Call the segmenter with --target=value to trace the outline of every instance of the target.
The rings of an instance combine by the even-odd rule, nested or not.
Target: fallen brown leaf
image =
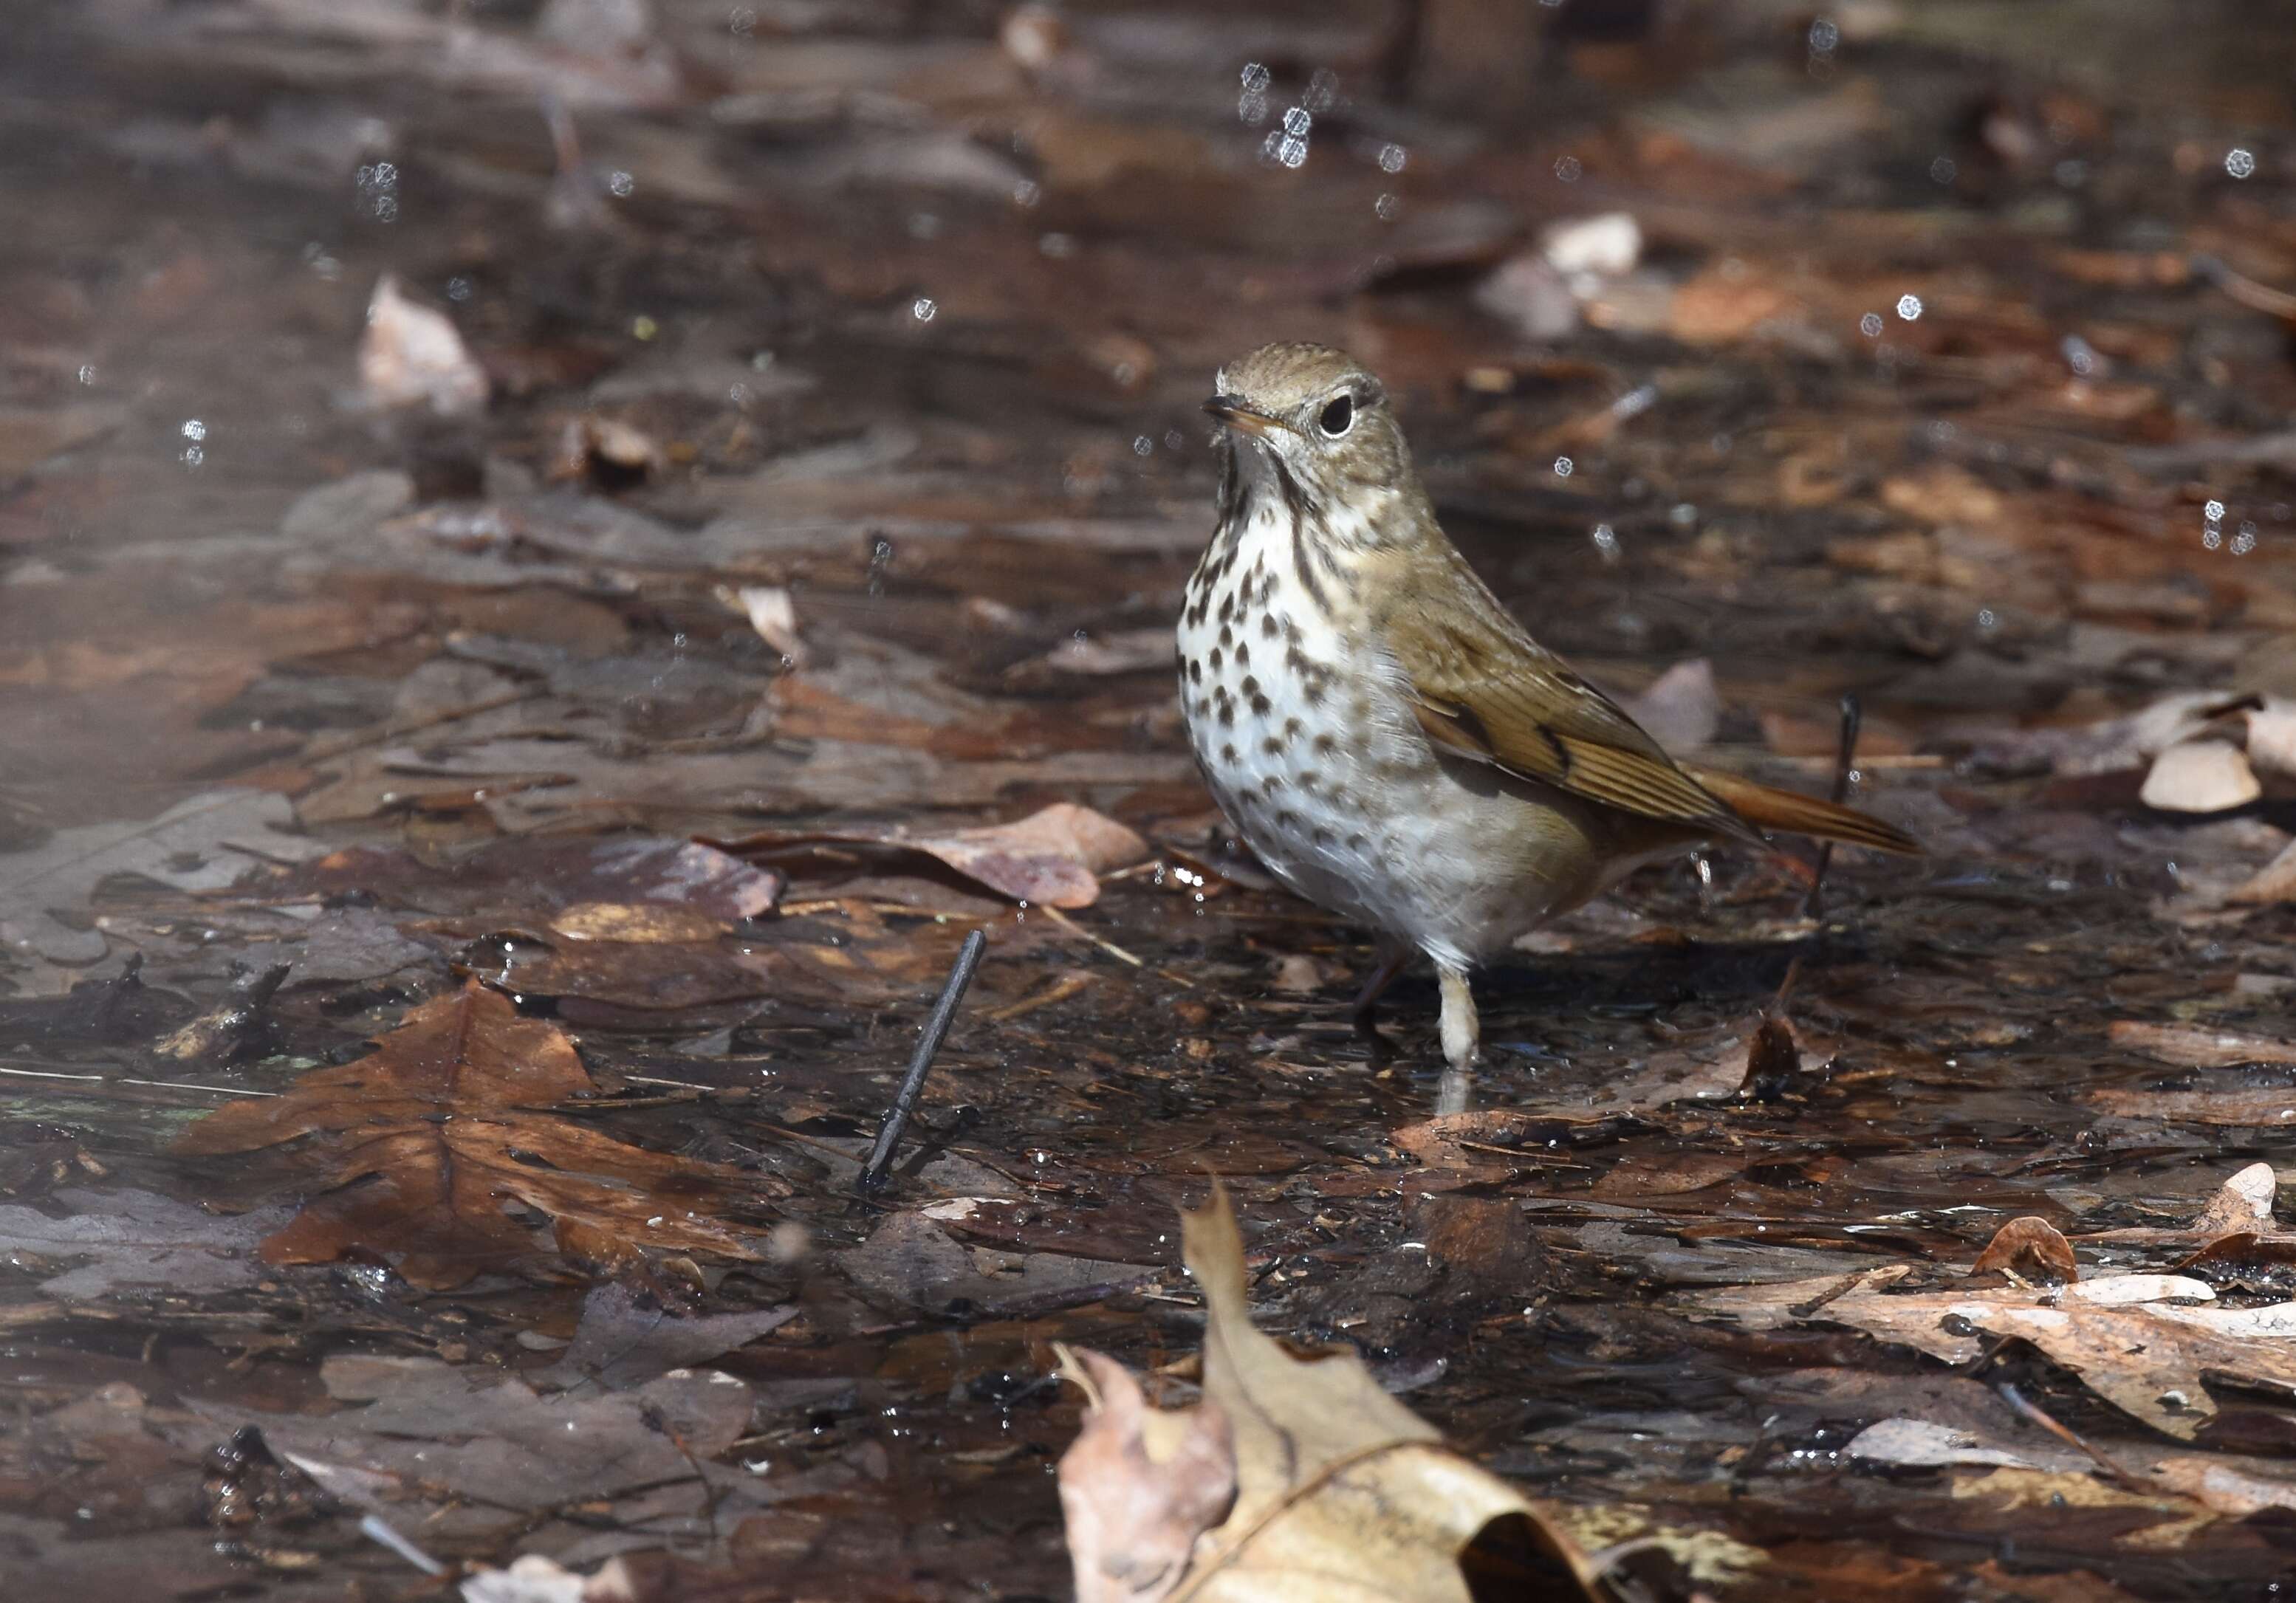
[[[2009,1221],[1997,1231],[1971,1269],[1972,1275],[1997,1272],[2013,1273],[2027,1282],[2041,1285],[2062,1285],[2079,1279],[2073,1250],[2063,1235],[2046,1221],[2036,1217],[2021,1217]]]
[[[588,1255],[633,1255],[644,1247],[753,1257],[730,1227],[683,1206],[723,1182],[755,1189],[754,1175],[629,1146],[545,1109],[596,1090],[566,1035],[550,1024],[521,1018],[510,1001],[472,982],[458,992],[416,1007],[370,1056],[304,1075],[284,1096],[229,1103],[184,1133],[176,1150],[203,1156],[246,1153],[316,1137],[296,1157],[329,1188],[260,1246],[271,1264],[329,1263],[357,1248],[386,1258],[412,1283],[439,1290],[536,1255],[536,1232],[505,1210],[515,1203],[551,1219],[563,1246],[577,1245]]]
[[[1099,874],[1141,862],[1151,853],[1147,843],[1131,829],[1087,807],[1061,802],[1010,823],[927,835],[890,830],[882,833],[759,834],[721,844],[729,852],[783,865],[795,874],[808,871],[806,856],[819,847],[846,846],[921,855],[1014,900],[1066,909],[1086,907],[1099,898]],[[851,866],[885,872],[882,858],[866,863],[852,853]]]
[[[1095,1351],[1060,1348],[1061,1376],[1077,1385],[1088,1399],[1083,1428],[1059,1463],[1060,1491],[1067,1537],[1076,1572],[1078,1603],[1157,1603],[1181,1582],[1198,1539],[1226,1520],[1237,1495],[1237,1463],[1231,1425],[1218,1404],[1209,1400],[1191,1409],[1166,1410],[1151,1407],[1135,1378],[1120,1363]]]
[[[2021,1338],[2078,1375],[2091,1390],[2132,1416],[2172,1435],[2190,1439],[2217,1411],[2204,1376],[2274,1389],[2296,1390],[2296,1302],[2238,1309],[2216,1306],[2214,1290],[2188,1277],[2146,1274],[2109,1275],[2056,1288],[2012,1288],[1891,1293],[1912,1267],[1893,1264],[1844,1280],[1834,1276],[1699,1294],[1695,1304],[1757,1329],[1775,1329],[1804,1321],[1849,1326],[1956,1364],[1972,1362],[1986,1350],[1988,1338]]]
[[[2186,1067],[2210,1068],[2251,1064],[2296,1064],[2296,1043],[2235,1032],[2136,1020],[2115,1020],[2109,1027],[2109,1037],[2114,1045],[2133,1049],[2160,1060]]]
[[[1154,1423],[1121,1368],[1098,1354],[1063,1353],[1063,1370],[1095,1399],[1083,1435],[1060,1466],[1080,1600],[1168,1599],[1236,1602],[1294,1598],[1432,1600],[1487,1596],[1592,1599],[1600,1595],[1593,1563],[1526,1498],[1441,1444],[1439,1433],[1388,1394],[1352,1354],[1301,1361],[1250,1322],[1242,1239],[1224,1190],[1208,1206],[1184,1215],[1184,1257],[1206,1296],[1203,1403]]]

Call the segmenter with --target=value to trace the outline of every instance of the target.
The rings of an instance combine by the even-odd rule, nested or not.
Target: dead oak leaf
[[[1352,1354],[1301,1361],[1250,1322],[1242,1239],[1224,1190],[1207,1207],[1184,1214],[1184,1257],[1206,1297],[1203,1403],[1160,1426],[1138,1414],[1134,1390],[1112,1383],[1122,1370],[1095,1354],[1070,1360],[1067,1372],[1086,1374],[1096,1406],[1060,1469],[1080,1600],[1198,1599],[1223,1603],[1310,1597],[1331,1599],[1464,1599],[1480,1595],[1586,1599],[1599,1596],[1594,1565],[1528,1499],[1442,1444],[1439,1432],[1385,1392]]]
[[[521,1206],[553,1220],[561,1248],[589,1257],[627,1258],[644,1247],[752,1257],[731,1228],[685,1206],[725,1184],[754,1190],[757,1179],[734,1170],[634,1147],[545,1109],[596,1090],[566,1035],[548,1023],[521,1018],[510,1001],[474,983],[414,1009],[366,1058],[304,1075],[284,1096],[229,1103],[184,1133],[176,1150],[207,1156],[250,1152],[312,1138],[296,1157],[329,1188],[261,1244],[260,1255],[271,1264],[327,1263],[359,1248],[387,1259],[412,1283],[439,1290],[536,1255],[536,1233],[507,1210]]]
[[[2296,1302],[2234,1310],[2215,1304],[2215,1291],[2197,1279],[2158,1274],[2110,1274],[2050,1289],[2020,1287],[1891,1292],[1911,1266],[1894,1265],[1847,1278],[1830,1277],[1702,1293],[1693,1302],[1709,1312],[1734,1316],[1746,1329],[1773,1329],[1804,1321],[1846,1325],[1959,1365],[1982,1354],[1988,1338],[2024,1339],[2120,1410],[2172,1435],[2189,1439],[2217,1412],[2203,1376],[2276,1390],[2296,1391]]]
[[[1059,802],[1014,822],[935,833],[761,834],[722,844],[723,849],[751,859],[786,864],[792,874],[805,874],[807,858],[818,856],[817,847],[862,847],[845,864],[857,873],[882,866],[865,862],[865,853],[920,855],[956,873],[1014,900],[1065,909],[1084,908],[1099,898],[1099,874],[1142,862],[1151,854],[1147,843],[1133,830],[1086,806]]]
[[[2155,1246],[2185,1248],[2185,1255],[2172,1267],[2204,1276],[2219,1284],[2235,1280],[2255,1286],[2284,1277],[2296,1260],[2296,1233],[2282,1229],[2274,1210],[2279,1177],[2269,1163],[2259,1162],[2245,1166],[2226,1181],[2190,1226],[2136,1226],[2098,1232],[2081,1238],[2087,1242],[2139,1247]]]

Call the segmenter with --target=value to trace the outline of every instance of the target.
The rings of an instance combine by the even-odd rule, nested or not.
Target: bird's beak
[[[1264,438],[1275,430],[1293,431],[1289,424],[1252,409],[1236,395],[1216,395],[1203,404],[1203,409],[1224,426]]]

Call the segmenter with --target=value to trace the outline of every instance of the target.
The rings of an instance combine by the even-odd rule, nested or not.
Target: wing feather
[[[1423,728],[1439,747],[1510,773],[1652,820],[1679,823],[1688,830],[1758,839],[1751,829],[1727,804],[1679,767],[1624,710],[1528,635],[1455,552],[1451,562],[1439,564],[1442,594],[1393,593],[1381,620],[1383,641],[1392,654]]]

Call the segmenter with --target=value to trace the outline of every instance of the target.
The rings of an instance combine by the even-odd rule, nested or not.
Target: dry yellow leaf
[[[1439,1433],[1385,1392],[1353,1354],[1298,1359],[1250,1322],[1242,1240],[1224,1190],[1206,1207],[1184,1214],[1184,1255],[1207,1303],[1202,1403],[1158,1418],[1119,1365],[1099,1354],[1063,1354],[1064,1370],[1095,1399],[1084,1431],[1060,1466],[1080,1602],[1324,1603],[1467,1602],[1473,1595],[1582,1600],[1598,1597],[1595,1568],[1574,1542],[1520,1493],[1442,1444]]]

